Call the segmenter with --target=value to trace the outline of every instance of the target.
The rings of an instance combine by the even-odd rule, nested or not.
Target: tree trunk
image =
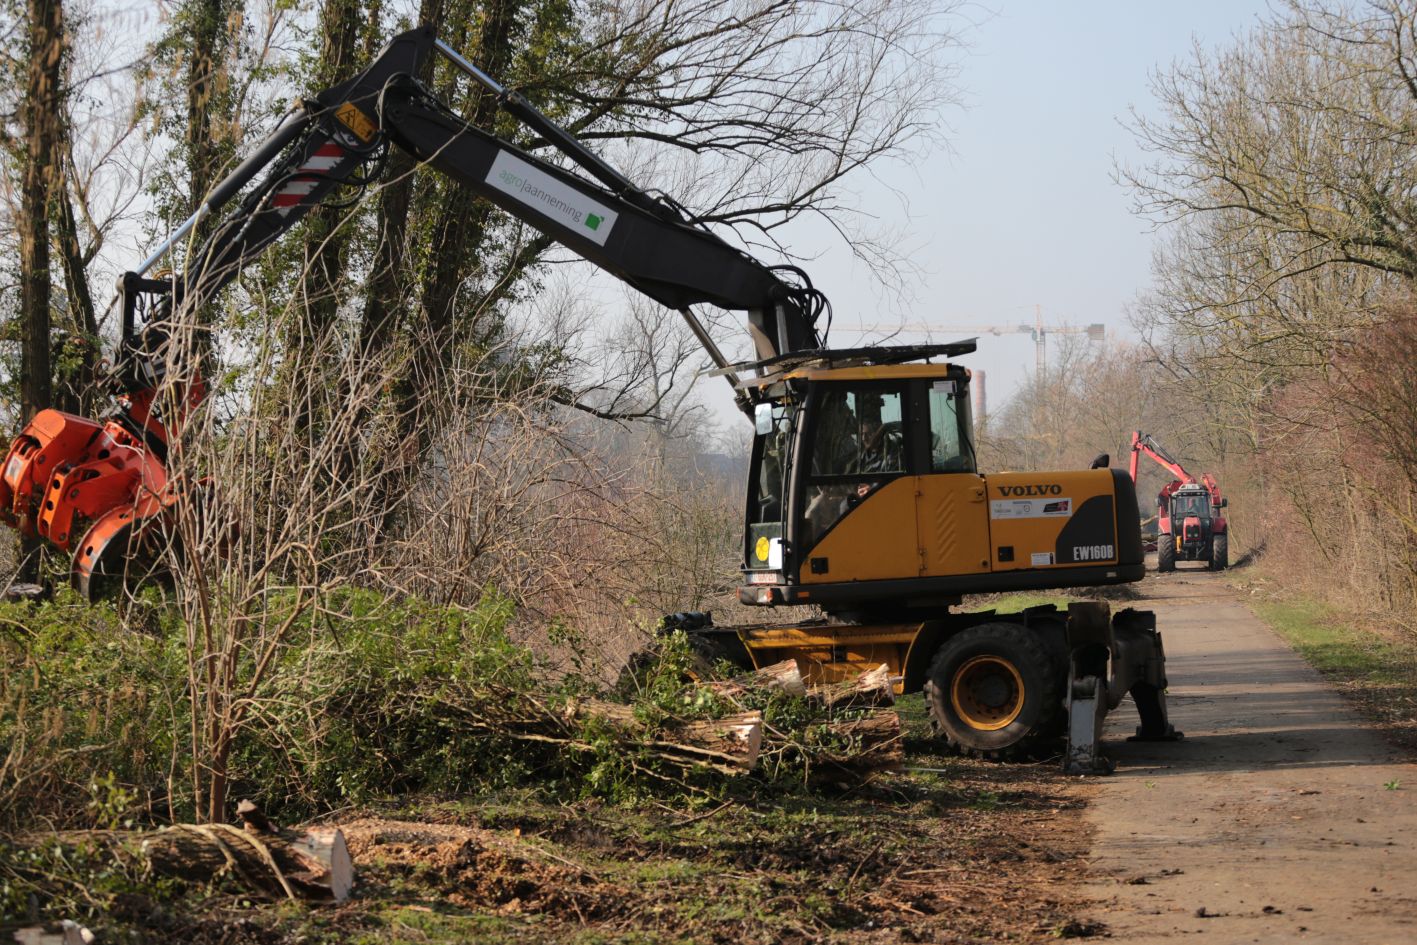
[[[401,386],[400,440],[410,443],[410,452],[420,456],[433,415],[444,399],[433,395],[445,389],[444,378],[455,357],[460,339],[469,335],[471,317],[479,313],[471,306],[459,311],[456,305],[460,292],[485,253],[491,206],[467,187],[449,179],[429,181],[433,221],[429,251],[420,288],[420,304],[412,330],[414,350],[409,376]],[[504,75],[513,55],[521,0],[496,0],[475,4],[462,1],[444,25],[451,46],[472,51],[472,58],[491,76]],[[500,108],[495,96],[479,87],[472,88],[471,108],[463,113],[474,127],[492,131]],[[444,101],[457,102],[451,79],[439,89]]]
[[[340,300],[340,289],[344,280],[350,225],[341,226],[349,210],[318,206],[306,217],[305,260],[306,278],[300,282],[300,303],[305,315],[303,326],[309,337],[318,339],[333,322]],[[378,10],[359,0],[325,0],[320,13],[320,30],[323,37],[315,78],[315,85],[322,90],[349,78],[373,58],[377,37],[370,23],[377,20]],[[299,338],[291,338],[287,344],[299,344]]]
[[[76,831],[59,833],[57,839],[64,845],[99,847],[120,863],[140,866],[158,876],[204,884],[231,873],[250,891],[277,898],[346,901],[354,883],[354,867],[343,835],[336,827],[264,834],[219,823],[203,825],[179,825],[155,831]]]
[[[868,775],[897,767],[902,763],[903,755],[899,716],[894,712],[876,712],[862,719],[827,723],[820,728],[827,742],[838,747],[816,749],[808,753],[814,778],[829,781],[856,781]]]
[[[243,5],[240,0],[188,0],[187,106],[188,212],[193,212],[200,206],[208,190],[215,182],[221,159],[218,148],[214,117],[214,106],[218,97],[218,83],[224,69],[231,18],[239,16]],[[210,219],[197,227],[196,242],[200,243],[212,221]]]
[[[462,729],[550,748],[567,760],[601,750],[587,732],[588,725],[630,756],[646,752],[657,761],[685,770],[704,768],[732,776],[754,769],[764,737],[761,712],[745,712],[713,720],[666,720],[650,729],[631,706],[591,699],[575,700],[557,709],[509,692],[505,699],[462,703],[442,692],[436,697],[443,706],[458,713]]]
[[[79,239],[78,225],[68,190],[71,161],[64,160],[65,173],[61,175],[54,197],[56,208],[56,241],[60,251],[68,302],[66,352],[59,373],[60,390],[55,400],[60,409],[79,414],[90,413],[102,397],[96,387],[98,357],[101,345],[93,299],[86,270],[86,263]],[[67,113],[64,128],[68,133]]]
[[[882,664],[873,669],[847,680],[808,689],[795,659],[789,659],[731,679],[709,681],[703,685],[717,694],[732,698],[749,692],[776,689],[793,696],[805,697],[816,706],[833,710],[872,707],[888,707],[894,704],[893,679],[886,664]]]
[[[750,771],[756,764],[762,741],[762,717],[760,712],[746,712],[714,720],[670,721],[654,737],[643,743],[661,760],[687,768],[702,766],[731,775]],[[593,720],[607,726],[625,739],[627,750],[632,750],[645,739],[646,729],[631,706],[594,700],[572,702],[563,715],[566,721],[578,724]],[[539,738],[541,726],[532,725],[523,730],[525,734]]]
[[[53,405],[53,369],[51,355],[51,328],[50,213],[56,189],[61,95],[60,80],[65,38],[61,0],[29,0],[27,7],[27,41],[28,61],[25,96],[21,106],[23,141],[18,230],[20,257],[20,316],[21,350],[20,377],[21,423],[27,423],[36,413]],[[39,575],[40,540],[20,538],[18,579],[33,582]]]
[[[731,698],[754,690],[777,689],[793,696],[806,696],[807,689],[796,660],[788,659],[747,674],[726,680],[714,680],[705,684],[707,688],[716,693]]]
[[[428,356],[419,360],[415,373],[415,390],[420,391],[446,368],[451,346],[461,327],[454,324],[454,306],[460,289],[471,273],[485,241],[490,205],[461,183],[443,179],[435,186],[441,191],[432,236],[431,267],[422,289],[424,328],[428,343],[418,349]],[[504,75],[511,58],[520,0],[491,0],[462,10],[447,39],[454,48],[467,45],[469,35],[475,36],[475,59],[490,76]],[[475,127],[492,130],[500,107],[495,96],[475,86],[470,110],[466,116]],[[453,84],[447,83],[442,90],[445,100],[452,101]]]
[[[405,273],[405,248],[407,239],[408,219],[413,197],[415,163],[412,158],[396,148],[389,160],[389,168],[380,195],[376,227],[377,247],[367,289],[360,333],[361,352],[368,358],[379,358],[392,340],[408,301],[408,283]],[[431,26],[436,36],[442,34],[445,0],[421,0],[418,22]],[[435,57],[427,57],[415,79],[426,84],[431,78]]]
[[[58,179],[60,81],[64,34],[61,0],[28,0],[28,65],[25,97],[22,107],[24,140],[19,229],[20,259],[22,355],[21,368],[21,420],[27,422],[36,412],[52,406],[50,226],[50,213]]]

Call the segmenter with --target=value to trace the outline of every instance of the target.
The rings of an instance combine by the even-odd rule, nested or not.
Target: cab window
[[[933,381],[928,391],[928,403],[930,446],[930,468],[932,472],[975,472],[974,454],[969,444],[971,418],[959,406],[968,402],[957,395],[956,383],[952,380]]]
[[[857,385],[831,384],[819,400],[811,457],[810,476],[804,512],[804,528],[809,548],[842,516],[884,482],[905,472],[907,455],[904,416],[904,389],[900,386],[885,386],[875,383]]]

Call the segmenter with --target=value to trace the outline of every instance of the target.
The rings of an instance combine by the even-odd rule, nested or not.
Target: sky
[[[929,340],[944,341],[976,334],[948,326],[1007,325],[1033,320],[1038,305],[1046,324],[1105,324],[1114,337],[1136,337],[1127,320],[1128,308],[1150,282],[1151,253],[1157,238],[1149,221],[1133,215],[1130,193],[1113,179],[1118,162],[1134,166],[1144,159],[1126,125],[1132,109],[1148,117],[1161,117],[1148,82],[1153,71],[1186,56],[1194,41],[1210,49],[1249,29],[1268,9],[1264,0],[1084,0],[1067,4],[1040,0],[986,0],[991,10],[965,36],[970,46],[960,59],[964,107],[946,112],[948,146],[910,168],[890,168],[882,176],[886,184],[908,195],[907,206],[884,190],[874,203],[908,226],[920,277],[904,300],[883,292],[843,246],[820,240],[826,250],[807,267],[835,307],[832,346],[851,346],[863,338],[846,325],[940,325]],[[979,351],[962,362],[987,373],[991,410],[1028,378],[1036,360],[1032,339],[1027,334],[981,335]],[[733,413],[728,386],[716,381],[704,389],[716,415]],[[897,343],[926,340],[923,334],[902,334]],[[799,242],[809,248],[818,236],[808,233]]]
[[[858,177],[860,204],[879,212],[884,228],[902,227],[916,279],[887,292],[825,224],[787,232],[786,239],[835,308],[831,345],[850,346],[882,337],[849,330],[858,325],[930,325],[932,334],[899,333],[896,342],[947,341],[976,334],[969,326],[1030,323],[1039,305],[1046,324],[1104,324],[1114,338],[1136,337],[1126,320],[1129,307],[1150,282],[1150,260],[1156,240],[1150,222],[1133,215],[1129,191],[1113,180],[1117,163],[1136,165],[1144,160],[1127,125],[1132,108],[1148,117],[1161,117],[1149,90],[1150,73],[1187,54],[1193,42],[1213,48],[1252,26],[1267,9],[1267,0],[979,0],[966,8],[970,23],[959,23],[967,48],[958,55],[961,106],[944,112],[946,146],[908,166],[876,167],[880,182]],[[1027,334],[981,335],[978,352],[961,360],[987,374],[989,406],[994,411],[1030,376],[1035,360],[1033,342]],[[115,30],[124,35],[144,34],[156,24],[153,7],[130,0],[106,0]],[[744,424],[722,379],[704,378],[698,387],[714,416],[729,429]],[[732,354],[747,355],[746,337],[717,339]],[[612,308],[623,304],[624,292],[616,287],[602,302]],[[127,251],[119,269],[147,252]]]

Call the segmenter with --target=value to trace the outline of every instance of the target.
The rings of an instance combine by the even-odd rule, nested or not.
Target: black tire
[[[632,653],[617,675],[616,681],[612,689],[613,694],[619,698],[628,701],[633,700],[644,690],[649,675],[659,658],[659,654],[652,644]]]
[[[1163,533],[1158,537],[1157,550],[1157,572],[1170,572],[1175,570],[1175,538],[1169,534]]]
[[[1210,564],[1211,570],[1218,571],[1225,570],[1229,565],[1228,550],[1228,534],[1222,533],[1214,536],[1212,542],[1212,552]]]
[[[1065,721],[1063,694],[1067,671],[1035,631],[1012,623],[991,623],[968,628],[947,639],[936,654],[929,669],[924,690],[928,710],[936,732],[956,753],[998,759],[1029,756],[1054,747]]]
[[[693,657],[690,669],[691,676],[696,682],[715,678],[715,671],[722,662],[735,663],[728,647],[721,641],[710,635],[690,632],[688,638]]]

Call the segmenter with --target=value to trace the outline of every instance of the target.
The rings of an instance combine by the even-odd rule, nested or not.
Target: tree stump
[[[315,829],[301,833],[258,834],[222,824],[178,825],[143,837],[140,847],[144,859],[154,873],[206,882],[230,869],[251,885],[272,895],[308,899],[329,899],[340,903],[348,899],[354,883],[354,868],[342,833],[336,828]]]
[[[224,824],[182,824],[154,831],[70,831],[42,838],[41,843],[56,840],[66,846],[96,849],[116,860],[154,875],[205,884],[229,875],[236,877],[250,891],[280,898],[343,902],[349,898],[355,879],[354,867],[343,834],[335,827],[261,834]]]

